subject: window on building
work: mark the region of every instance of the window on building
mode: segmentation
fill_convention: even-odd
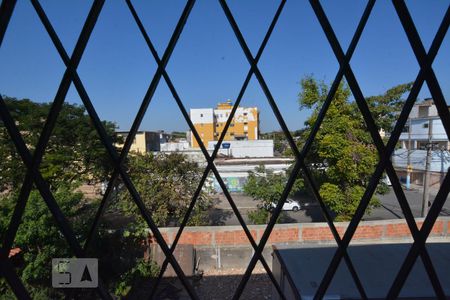
[[[246,115],[249,113],[245,112],[243,114],[244,116],[248,116]]]
[[[200,117],[203,117],[203,114],[200,114]]]
[[[418,115],[421,118],[430,116],[429,115],[429,107],[427,106],[419,106]]]
[[[420,141],[418,142],[417,143],[417,149],[424,150],[426,150],[428,142],[426,141]]]
[[[404,133],[408,133],[409,131],[409,126],[407,125],[405,125],[402,131]]]
[[[429,126],[429,124],[428,123],[424,123],[423,126],[423,128],[428,128]]]
[[[234,127],[234,123],[230,123],[230,127]]]

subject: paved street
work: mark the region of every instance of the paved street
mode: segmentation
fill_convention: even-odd
[[[308,203],[300,211],[296,212],[289,211],[284,213],[282,217],[283,223],[306,222],[323,222],[325,221],[322,215],[320,208],[314,199],[305,196],[295,197],[302,203]],[[387,195],[378,195],[381,202],[381,207],[374,209],[371,213],[365,215],[364,220],[400,219],[404,217],[394,192],[391,190]],[[240,225],[228,202],[223,194],[218,194],[215,203],[215,207],[210,213],[211,221],[212,225]],[[248,212],[255,209],[258,202],[249,197],[242,194],[235,193],[231,194],[236,204],[246,223],[250,224],[247,215]],[[413,214],[416,217],[420,217],[422,197],[422,191],[420,187],[414,187],[414,190],[404,190]],[[440,215],[450,216],[450,201],[447,201]],[[430,201],[434,200],[437,190],[435,189],[430,191]]]

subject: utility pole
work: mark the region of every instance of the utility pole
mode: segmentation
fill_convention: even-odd
[[[412,126],[411,118],[409,118],[408,136],[408,140],[407,159],[407,168],[406,185],[406,189],[410,191],[411,173],[412,169],[410,156],[412,148],[411,147],[411,131],[412,129],[411,124]]]
[[[426,158],[425,171],[423,183],[423,196],[422,207],[421,216],[425,218],[428,212],[429,195],[430,173],[430,166],[431,162],[433,145],[432,142],[432,127],[433,121],[430,117],[429,121],[428,130],[428,143],[426,144],[427,152]]]

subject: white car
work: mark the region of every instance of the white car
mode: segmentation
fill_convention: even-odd
[[[283,205],[282,210],[285,211],[297,211],[301,209],[300,203],[298,201],[288,198]],[[275,208],[277,204],[276,203],[272,203],[272,207],[273,209]]]

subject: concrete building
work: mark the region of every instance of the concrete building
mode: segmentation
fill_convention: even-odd
[[[136,135],[130,148],[130,152],[144,153],[148,152],[159,151],[161,150],[161,145],[169,142],[170,138],[170,134],[165,133],[162,131],[155,132],[151,131],[137,131]],[[116,131],[117,135],[123,139],[124,143],[129,133],[128,131]],[[116,146],[122,148],[124,144],[121,143],[117,143]]]
[[[447,136],[441,120],[438,114],[436,107],[431,99],[428,99],[423,102],[415,105],[411,111],[408,121],[399,139],[402,149],[425,149],[430,137],[436,148],[450,150],[450,142]],[[429,135],[429,126],[431,121],[432,123],[432,127],[431,138]]]
[[[222,143],[220,149],[218,153],[225,156],[236,158],[241,158],[252,157],[257,158],[270,157],[274,157],[274,144],[273,140],[246,140],[242,141],[238,140],[228,141]],[[212,152],[214,150],[217,143],[216,141],[209,141],[207,146],[208,152]]]
[[[423,184],[423,176],[425,171],[427,151],[427,145],[431,143],[433,145],[431,153],[430,169],[431,175],[431,185],[439,184],[450,166],[450,143],[441,120],[438,115],[436,107],[431,99],[428,99],[415,105],[412,110],[404,129],[399,139],[399,144],[400,148],[396,149],[392,157],[393,164],[401,179],[405,179],[407,173],[408,161],[412,170],[411,175],[411,183],[420,185]]]
[[[232,102],[229,100],[223,103],[219,103],[215,109],[211,108],[191,109],[190,112],[190,117],[195,127],[199,134],[202,141],[205,146],[211,141],[217,141],[221,134],[227,121],[233,107]],[[226,135],[224,141],[243,140],[258,140],[259,136],[259,112],[257,107],[238,107]],[[191,136],[191,144],[193,148],[199,148],[199,145],[192,134]]]
[[[229,192],[242,192],[250,171],[254,171],[258,166],[263,165],[265,166],[266,170],[270,170],[276,173],[283,173],[293,164],[293,159],[289,158],[247,158],[235,159],[237,158],[229,159],[216,159],[215,164]],[[222,192],[219,184],[215,176],[211,173],[210,178],[210,183],[216,192]]]
[[[180,140],[176,142],[171,142],[161,143],[160,147],[160,151],[165,152],[176,152],[185,151],[190,149],[190,145],[188,141],[186,140]]]

